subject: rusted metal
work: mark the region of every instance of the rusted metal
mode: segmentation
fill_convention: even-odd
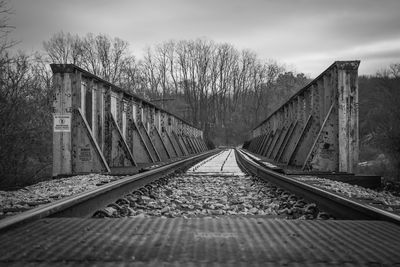
[[[157,115],[159,122],[160,123],[156,123],[156,126],[160,134],[161,139],[164,144],[168,154],[170,158],[174,158],[178,156],[178,154],[169,136],[167,125],[168,125],[167,116],[167,114],[163,113],[162,113],[158,111],[156,115]]]
[[[131,137],[132,143],[131,147],[133,147],[133,144],[137,144],[134,146],[135,148],[132,152],[138,164],[139,163],[154,163],[155,161],[152,156],[149,148],[148,148],[144,138],[136,122],[134,120],[132,123],[131,133],[132,131]]]
[[[358,80],[357,82],[359,61],[336,61],[315,79],[293,96],[255,128],[251,131],[251,139],[246,145],[247,149],[276,161],[310,171],[355,172],[358,161]],[[259,142],[267,134],[273,138],[268,137],[269,141]]]
[[[54,100],[53,106],[54,120],[53,147],[53,176],[87,172],[109,172],[112,168],[129,167],[135,166],[139,163],[149,163],[168,160],[175,157],[203,152],[197,145],[195,140],[203,138],[203,132],[184,120],[158,107],[153,104],[102,79],[72,64],[50,64],[53,72]],[[180,148],[176,147],[178,142],[170,141],[173,130],[179,132]]]

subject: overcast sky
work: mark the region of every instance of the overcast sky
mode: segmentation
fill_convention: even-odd
[[[372,74],[394,62],[400,62],[400,0],[247,0],[161,0],[157,1],[147,0],[24,0],[11,0],[15,13],[10,21],[16,28],[13,34],[14,39],[22,41],[18,46],[29,52],[42,49],[42,42],[49,39],[55,32],[62,31],[84,35],[89,32],[96,33],[104,33],[112,37],[119,37],[129,42],[131,50],[139,59],[145,47],[173,39],[177,40],[204,37],[219,42],[227,42],[239,49],[249,49],[254,51],[262,58],[274,59],[298,71],[314,77],[324,70],[335,60],[361,60],[359,74]]]

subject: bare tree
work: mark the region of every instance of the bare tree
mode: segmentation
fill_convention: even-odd
[[[132,74],[131,72],[137,69],[137,66],[133,66],[136,62],[133,56],[131,56],[128,49],[129,43],[119,38],[112,38],[106,35],[102,34],[95,35],[90,33],[83,37],[69,33],[60,32],[55,34],[47,41],[43,42],[44,48],[51,62],[56,63],[71,63],[82,67],[90,72],[120,86],[130,79],[128,76]]]
[[[2,187],[27,182],[32,182],[36,173],[44,167],[49,166],[49,158],[51,147],[51,126],[50,83],[51,77],[42,64],[38,64],[40,59],[20,53],[11,58],[2,68],[2,75],[0,91],[0,187]]]
[[[157,63],[154,61],[156,61],[154,57],[152,49],[150,47],[146,49],[146,54],[142,62],[141,61],[141,66],[143,70],[142,72],[147,85],[147,88],[150,92],[150,96],[147,97],[151,98],[157,98],[159,95],[158,87],[160,83],[160,79],[159,70],[157,67]]]
[[[50,57],[56,62],[78,62],[89,71],[119,85],[123,85],[128,90],[138,93],[146,98],[175,99],[175,104],[164,106],[171,108],[193,124],[204,128],[207,135],[212,127],[216,127],[214,134],[219,135],[218,126],[226,132],[225,137],[218,138],[224,142],[229,142],[243,137],[250,126],[255,124],[270,112],[272,104],[278,102],[287,97],[299,83],[290,84],[291,80],[302,79],[293,75],[279,76],[284,74],[284,68],[273,61],[261,61],[253,51],[240,51],[231,45],[226,43],[221,44],[205,39],[170,41],[146,48],[144,59],[137,62],[128,52],[128,43],[118,38],[111,38],[102,34],[98,35],[88,34],[82,38],[68,34],[60,33],[44,44]],[[278,98],[270,98],[271,91],[279,94]],[[240,137],[235,138],[234,133]]]
[[[80,65],[82,61],[82,42],[77,35],[73,35],[69,33],[60,32],[53,35],[50,40],[42,42],[45,50],[53,63],[58,63],[63,64],[70,63]]]
[[[394,64],[390,64],[389,69],[389,70],[393,76],[393,77],[398,78],[400,78],[400,63],[392,63]]]
[[[177,42],[171,41],[163,43],[147,49],[145,57],[140,66],[141,71],[152,96],[170,96],[182,105],[182,98],[188,107],[180,112],[183,117],[204,129],[206,134],[211,131],[211,127],[217,127],[212,134],[218,135],[221,131],[226,133],[224,138],[219,139],[226,143],[243,137],[249,128],[267,115],[271,107],[269,92],[278,87],[283,90],[280,96],[286,96],[286,91],[277,83],[279,75],[283,74],[284,68],[273,61],[261,61],[252,51],[239,51],[229,44],[218,44],[206,39],[198,39],[194,40],[185,40]],[[173,105],[174,111],[177,105]]]
[[[9,34],[15,27],[10,24],[9,21],[9,17],[13,12],[13,11],[9,4],[9,1],[5,0],[0,0],[0,55],[4,53],[9,48],[16,44],[16,42],[8,39],[9,35]]]
[[[168,59],[169,49],[168,44],[164,43],[157,46],[156,47],[155,60],[157,65],[159,77],[159,79],[161,87],[161,106],[164,107],[164,99],[166,94],[169,90],[168,79],[169,60]]]

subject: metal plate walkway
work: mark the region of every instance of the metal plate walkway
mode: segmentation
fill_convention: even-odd
[[[73,218],[43,219],[0,235],[0,265],[19,266],[62,265],[66,266],[87,265],[114,266],[130,266],[134,265],[167,266],[215,265],[222,266],[350,266],[386,266],[400,265],[400,255],[398,251],[400,244],[400,228],[390,223],[371,221],[330,221],[272,220],[263,218],[225,217],[216,218],[167,218],[115,219],[81,219]]]

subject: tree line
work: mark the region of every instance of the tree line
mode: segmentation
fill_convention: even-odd
[[[400,183],[400,63],[391,64],[385,69],[372,76],[359,76],[359,112],[360,116],[359,120],[360,136],[360,161],[372,161],[374,164],[364,170],[365,173],[372,173],[396,180]]]
[[[14,184],[19,178],[33,180],[38,179],[51,169],[52,128],[52,91],[50,63],[70,63],[75,64],[125,89],[159,105],[203,129],[210,146],[231,144],[236,145],[245,140],[250,129],[296,90],[302,87],[308,80],[304,75],[286,71],[283,66],[271,60],[260,60],[255,53],[246,50],[240,51],[229,44],[220,44],[206,39],[174,41],[165,42],[148,48],[143,59],[138,60],[129,52],[129,43],[119,38],[112,38],[104,34],[79,36],[68,33],[59,32],[43,43],[43,50],[32,54],[21,52],[15,53],[9,49],[13,44],[5,45],[1,51],[0,116],[1,120],[0,141],[0,174],[2,178],[1,184]],[[2,42],[8,42],[7,38],[3,37]]]
[[[204,130],[210,142],[217,144],[236,144],[242,142],[251,128],[293,93],[309,81],[304,74],[296,74],[285,70],[285,67],[272,60],[261,60],[255,53],[248,50],[239,50],[227,43],[218,43],[205,39],[170,41],[155,45],[146,49],[143,59],[137,61],[128,51],[129,46],[127,42],[117,38],[111,38],[103,34],[80,36],[61,32],[56,34],[49,40],[44,42],[44,48],[51,61],[57,63],[73,63],[127,90],[137,94],[179,115]]]
[[[240,50],[227,43],[219,43],[206,39],[168,41],[148,47],[140,60],[131,53],[129,43],[117,37],[110,37],[104,34],[88,34],[83,36],[61,32],[54,34],[50,39],[43,42],[43,50],[35,53],[15,52],[11,49],[16,43],[9,39],[9,32],[13,29],[8,24],[7,18],[10,12],[5,1],[0,0],[0,182],[0,187],[36,182],[51,173],[52,135],[52,91],[50,63],[73,63],[93,73],[174,113],[204,130],[209,145],[238,145],[247,139],[250,130],[291,96],[310,81],[304,74],[291,71],[281,64],[270,59],[261,59],[254,52],[247,50]],[[395,64],[374,77],[359,77],[360,95],[360,124],[362,144],[362,159],[370,160],[368,154],[375,155],[383,153],[392,159],[396,170],[400,169],[398,161],[400,151],[399,108],[400,94],[398,90],[400,67]]]

